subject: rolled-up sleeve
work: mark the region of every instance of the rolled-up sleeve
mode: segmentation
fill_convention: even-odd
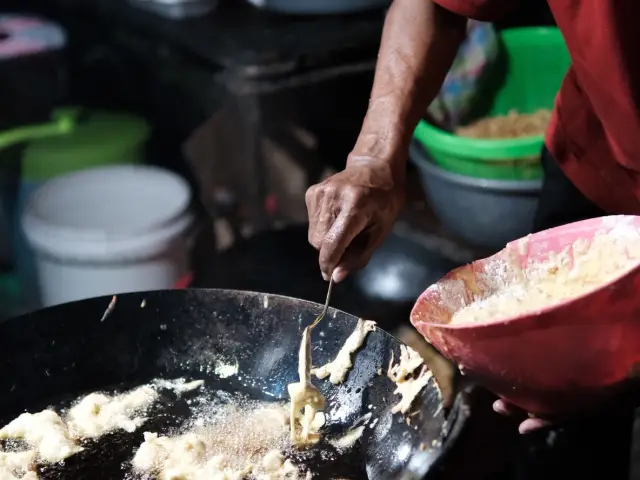
[[[518,1],[514,0],[432,0],[443,8],[453,13],[469,18],[481,21],[492,22],[500,20],[505,14],[514,9],[517,5]]]

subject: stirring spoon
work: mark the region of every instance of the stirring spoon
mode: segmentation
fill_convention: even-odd
[[[311,331],[324,317],[327,313],[331,296],[333,285],[333,275],[329,282],[326,299],[323,309],[313,322],[304,329],[299,354],[299,382],[288,385],[288,391],[291,398],[290,423],[291,442],[295,444],[299,443],[295,430],[297,417],[300,411],[304,408],[304,414],[301,420],[302,430],[301,441],[306,442],[309,436],[309,429],[316,412],[324,407],[325,399],[319,390],[312,384],[310,380],[312,363],[311,346]]]

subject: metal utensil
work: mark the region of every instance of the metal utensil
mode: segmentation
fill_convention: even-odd
[[[326,297],[324,306],[321,312],[316,318],[313,323],[306,328],[312,329],[321,321],[326,314],[328,309],[332,291],[334,281],[332,276],[329,282],[329,284]]]
[[[298,443],[296,431],[296,419],[299,414],[299,409],[304,410],[305,413],[301,422],[303,430],[301,438],[307,438],[310,424],[316,411],[323,410],[325,403],[325,399],[321,392],[311,382],[311,369],[312,365],[311,342],[311,334],[312,330],[323,318],[327,313],[333,285],[333,275],[329,282],[326,299],[323,309],[313,322],[305,328],[302,334],[301,346],[299,353],[299,363],[298,368],[299,382],[288,385],[289,394],[291,398],[290,429],[291,440],[294,444]]]
[[[329,282],[327,294],[323,309],[313,322],[304,329],[302,336],[302,342],[304,345],[304,350],[301,350],[300,355],[299,374],[301,383],[305,383],[312,387],[310,380],[310,371],[312,366],[311,349],[311,331],[323,318],[327,312],[331,296],[333,285],[333,276]]]

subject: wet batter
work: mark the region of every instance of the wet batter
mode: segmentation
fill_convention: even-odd
[[[347,339],[334,360],[321,367],[316,368],[311,371],[317,378],[322,379],[329,377],[329,381],[333,384],[339,384],[344,381],[348,372],[353,366],[351,357],[358,349],[362,347],[368,333],[376,330],[376,322],[362,319],[358,319],[356,327],[352,334]]]
[[[353,366],[351,356],[363,345],[368,333],[376,329],[376,322],[359,319],[355,329],[345,342],[333,361],[316,369],[311,369],[312,362],[310,340],[311,331],[315,326],[317,321],[307,327],[303,332],[299,356],[299,382],[288,385],[288,390],[291,400],[290,420],[291,440],[294,445],[306,445],[316,443],[319,439],[319,435],[312,432],[310,427],[318,412],[324,408],[325,400],[321,393],[311,382],[310,377],[312,372],[318,378],[323,379],[328,377],[331,383],[338,384],[343,382],[348,372]],[[297,423],[301,424],[301,434],[297,434]],[[302,416],[299,412],[303,409]]]

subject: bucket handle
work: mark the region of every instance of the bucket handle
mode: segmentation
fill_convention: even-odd
[[[35,139],[67,134],[71,132],[76,127],[79,112],[67,109],[58,112],[54,112],[52,121],[46,123],[19,127],[9,130],[0,133],[0,150],[4,149],[18,143]]]

